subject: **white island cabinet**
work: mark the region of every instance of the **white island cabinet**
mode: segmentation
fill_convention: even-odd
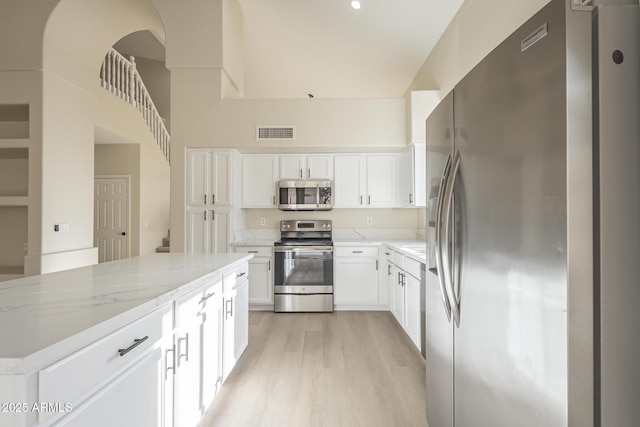
[[[246,302],[234,303],[234,332],[239,331],[237,338],[224,336],[223,283],[225,277],[233,277],[235,292],[241,294],[236,277],[247,277],[249,254],[181,254],[173,253],[143,256],[55,273],[18,279],[0,283],[0,379],[0,425],[9,427],[56,426],[191,426],[197,424],[222,382],[224,345],[230,339],[233,344],[234,360],[238,358],[246,346],[247,334],[242,330],[249,320]]]

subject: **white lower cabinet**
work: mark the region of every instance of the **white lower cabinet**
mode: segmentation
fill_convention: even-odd
[[[230,373],[248,344],[248,264],[244,264],[237,269],[216,277],[203,287],[175,301],[175,326],[172,345],[167,350],[165,385],[165,426],[184,427],[195,426],[213,400],[223,382]]]
[[[353,308],[366,309],[386,309],[386,284],[380,281],[380,271],[379,250],[378,246],[344,246],[335,247],[334,256],[334,302],[337,309],[349,309]]]
[[[162,354],[161,349],[156,348],[136,363],[83,404],[75,409],[55,426],[64,427],[84,427],[88,426],[97,427],[128,426],[161,426],[161,401],[159,397],[161,388]]]
[[[421,347],[421,330],[420,295],[420,279],[415,277],[410,274],[405,273],[405,283],[404,287],[405,299],[405,330],[416,346],[419,350]]]
[[[413,259],[403,255],[396,251],[390,250],[391,258],[388,265],[389,274],[388,279],[389,292],[394,295],[391,299],[390,307],[393,314],[396,319],[419,350],[421,347],[421,328],[423,327],[421,323],[420,294],[420,263]]]
[[[403,270],[394,264],[391,269],[394,284],[393,285],[393,295],[394,293],[392,311],[394,316],[404,329],[405,323],[405,295],[404,274]]]
[[[231,211],[227,209],[208,210],[200,207],[188,210],[187,215],[187,253],[220,253],[229,252],[230,235],[232,227],[231,220]]]
[[[223,382],[227,378],[237,361],[248,344],[248,308],[249,294],[248,265],[244,265],[246,267],[235,272],[225,275],[223,282],[224,291],[223,296],[224,300],[223,341],[222,366],[222,374]]]
[[[222,349],[221,318],[222,294],[222,277],[218,276],[201,288],[175,301],[175,326],[172,345],[167,351],[167,375],[165,386],[165,403],[167,407],[165,425],[184,426],[194,426],[199,421],[221,382],[220,356]]]
[[[273,270],[273,246],[238,246],[234,248],[236,253],[251,253],[255,255],[249,262],[249,307],[253,310],[273,310],[274,306],[274,290],[273,285],[274,281]]]
[[[160,345],[165,334],[170,333],[170,323],[171,311],[170,307],[162,307],[148,314],[51,365],[38,371],[37,376],[39,402],[63,402],[71,406],[72,411],[63,418],[60,425],[71,426],[83,426],[88,425],[103,426],[112,425],[103,417],[110,412],[118,413],[116,417],[124,416],[121,407],[134,406],[142,389],[146,394],[140,399],[143,409],[131,407],[132,420],[148,420],[139,425],[156,425],[152,421],[161,419],[162,403],[162,363]],[[61,416],[59,412],[45,410],[38,412],[38,422],[46,424]]]

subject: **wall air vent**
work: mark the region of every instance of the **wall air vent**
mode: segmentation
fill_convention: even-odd
[[[273,140],[295,140],[296,136],[296,130],[295,126],[257,126],[256,131],[256,138],[258,141]]]

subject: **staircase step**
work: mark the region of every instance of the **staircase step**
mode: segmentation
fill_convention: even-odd
[[[167,246],[160,246],[155,249],[155,251],[158,253],[168,253],[170,252],[170,248]]]
[[[170,245],[170,238],[168,237],[166,237],[162,239],[162,246],[165,247],[169,247]]]

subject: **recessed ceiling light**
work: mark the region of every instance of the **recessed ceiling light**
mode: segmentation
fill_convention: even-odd
[[[351,6],[355,9],[357,10],[360,9],[361,5],[359,1],[355,0],[351,2]]]

